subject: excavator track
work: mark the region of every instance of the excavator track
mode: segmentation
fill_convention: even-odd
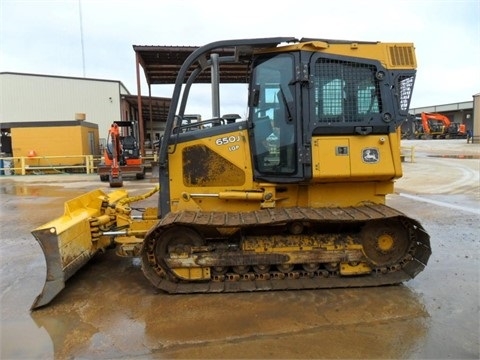
[[[400,212],[385,205],[370,204],[356,207],[338,208],[283,208],[265,209],[252,212],[200,212],[188,211],[167,214],[146,236],[142,249],[142,268],[145,275],[155,287],[169,293],[198,293],[231,292],[377,286],[398,284],[413,278],[424,269],[431,254],[429,236],[418,222]]]

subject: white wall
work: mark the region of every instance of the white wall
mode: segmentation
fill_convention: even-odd
[[[8,73],[0,73],[0,123],[13,122],[56,121],[75,120],[75,113],[86,113],[86,121],[98,124],[100,138],[106,138],[111,123],[116,120],[121,120],[120,105],[120,95],[130,94],[120,81],[79,78],[73,78],[30,74]]]

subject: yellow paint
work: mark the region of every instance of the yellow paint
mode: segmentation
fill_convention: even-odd
[[[259,188],[254,186],[247,130],[236,130],[229,133],[184,143],[178,143],[174,148],[175,152],[169,155],[169,162],[171,205],[173,211],[188,210],[224,211],[229,206],[230,202],[235,205],[235,211],[249,211],[258,208],[263,195]],[[208,163],[208,169],[202,162]],[[193,158],[187,155],[197,155]],[[202,194],[202,196],[195,196],[195,194]]]
[[[310,183],[298,184],[267,184],[253,181],[249,144],[246,130],[237,130],[217,137],[203,138],[176,144],[169,159],[170,189],[170,199],[173,212],[185,210],[204,211],[252,211],[266,208],[303,206],[307,207],[344,206],[356,206],[366,203],[384,204],[386,195],[394,192],[394,180],[402,176],[399,134],[395,133],[383,135],[313,137],[312,142],[312,168],[313,178]],[[364,157],[365,151],[373,148],[379,158],[374,161],[365,161]],[[196,159],[185,163],[186,153],[196,155]]]
[[[401,165],[394,163],[397,153],[399,158],[399,148],[395,133],[390,136],[384,135],[376,135],[349,137],[314,137],[312,141],[313,145],[312,155],[313,173],[314,179],[320,181],[336,181],[344,179],[351,181],[367,180],[371,181],[380,180],[392,180],[401,176]],[[373,159],[377,159],[369,162],[369,155]]]
[[[174,274],[181,279],[188,280],[206,280],[210,279],[210,268],[208,267],[203,268],[201,267],[193,267],[189,268],[175,268],[171,269]]]
[[[84,164],[84,158],[80,157],[45,159],[41,158],[44,156],[87,155],[95,155],[98,153],[99,135],[98,128],[79,125],[75,122],[72,122],[72,126],[68,126],[28,127],[19,127],[11,129],[13,157],[27,157],[25,164],[32,167],[37,166],[69,165]],[[89,140],[93,136],[93,144],[95,148],[91,152]],[[37,158],[28,158],[32,151],[36,154]]]
[[[261,52],[279,52],[300,50],[309,51],[342,56],[348,56],[356,58],[369,59],[380,61],[382,65],[388,69],[411,69],[417,67],[416,61],[414,44],[410,43],[382,43],[378,42],[366,43],[360,43],[353,41],[348,43],[338,44],[321,41],[313,41],[278,47],[267,51],[258,51]]]
[[[367,274],[371,273],[372,269],[365,263],[351,264],[345,263],[341,263],[340,266],[340,274],[346,276],[358,275]]]
[[[394,244],[394,240],[391,236],[387,234],[384,234],[380,236],[377,241],[379,250],[384,251],[384,252],[389,251],[393,248]]]

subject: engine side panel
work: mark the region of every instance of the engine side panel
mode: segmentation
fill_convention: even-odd
[[[358,137],[335,136],[315,137],[312,140],[313,147],[312,155],[313,181],[336,181],[340,180],[359,181],[365,180],[374,181],[390,180],[400,177],[402,173],[400,164],[395,160],[399,157],[399,153],[392,147],[397,143],[395,137],[393,135],[373,135]]]

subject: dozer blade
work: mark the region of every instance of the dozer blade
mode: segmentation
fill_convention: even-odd
[[[89,219],[102,215],[105,208],[105,202],[112,204],[127,196],[127,192],[123,190],[114,191],[108,195],[98,189],[65,202],[64,214],[58,218],[43,225],[32,231],[32,234],[40,244],[46,260],[46,280],[43,290],[35,300],[31,308],[32,310],[47,304],[65,287],[65,282],[93,257],[99,250],[103,250],[110,245],[110,239],[105,237],[93,236]]]

